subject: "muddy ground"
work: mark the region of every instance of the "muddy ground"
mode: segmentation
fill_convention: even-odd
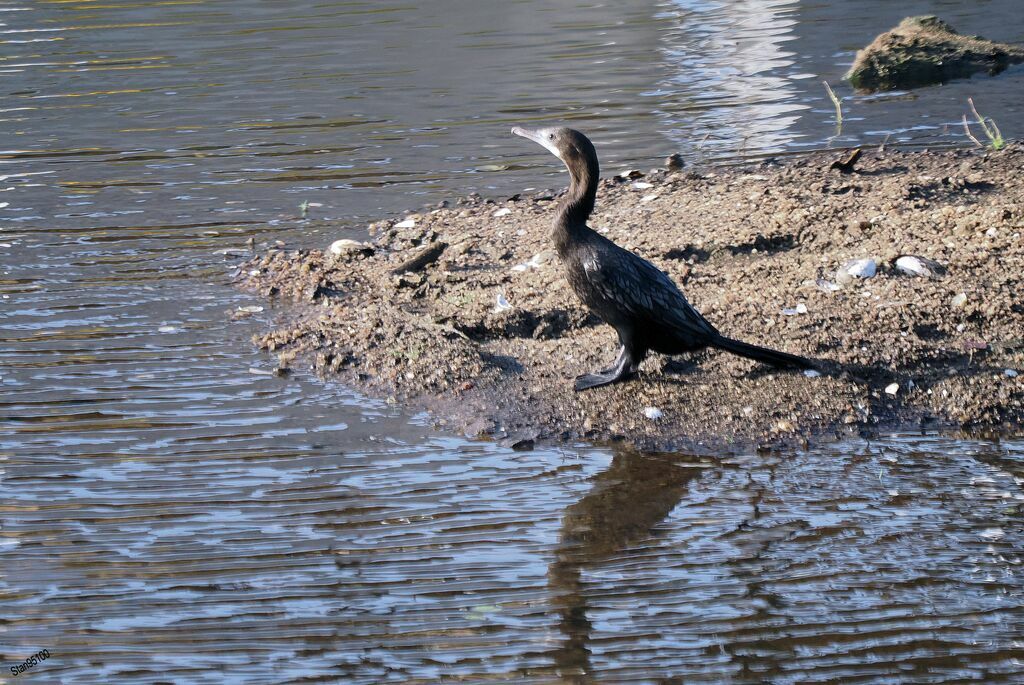
[[[542,192],[502,199],[470,198],[371,226],[367,245],[336,245],[335,251],[270,249],[242,267],[241,285],[277,301],[280,327],[257,338],[257,345],[278,354],[282,368],[302,358],[360,391],[431,411],[439,426],[527,448],[536,441],[623,440],[648,449],[716,450],[797,443],[884,428],[952,427],[1019,432],[1024,411],[1024,238],[1024,149],[1015,145],[998,152],[866,152],[849,174],[829,167],[838,154],[742,168],[636,174],[603,180],[591,226],[657,264],[682,286],[691,302],[726,335],[822,360],[822,376],[780,371],[715,350],[672,359],[653,354],[632,382],[576,394],[572,377],[608,365],[617,350],[614,331],[583,310],[569,290],[548,239],[558,193]],[[911,276],[897,270],[894,260],[910,254],[941,263],[935,275]],[[876,259],[878,272],[871,278],[836,277],[844,264],[857,259]]]

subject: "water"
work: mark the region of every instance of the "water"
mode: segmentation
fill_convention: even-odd
[[[838,82],[855,49],[905,14],[936,12],[961,30],[1024,42],[1024,23],[1012,2],[801,3],[778,0],[605,3],[554,0],[291,3],[185,0],[170,3],[0,2],[0,124],[4,142],[0,157],[0,456],[4,493],[0,549],[0,671],[45,647],[53,656],[20,678],[47,683],[479,682],[1022,682],[1021,480],[1024,445],[904,435],[777,456],[740,455],[712,462],[577,446],[520,453],[435,432],[426,420],[300,373],[286,379],[259,374],[273,365],[248,342],[274,312],[232,320],[239,307],[266,305],[230,287],[230,275],[247,240],[316,247],[338,237],[361,237],[366,220],[474,191],[493,196],[563,183],[556,163],[506,133],[511,124],[567,121],[593,134],[607,169],[652,166],[676,150],[694,164],[721,163],[859,143],[940,146],[964,142],[959,122],[968,95],[1012,137],[1019,136],[1024,70],[887,97],[856,98]],[[822,79],[845,97],[845,127],[837,134]]]

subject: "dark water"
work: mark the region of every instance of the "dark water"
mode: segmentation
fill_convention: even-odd
[[[1024,70],[886,97],[856,98],[839,81],[855,49],[906,14],[936,12],[962,30],[1024,43],[1024,22],[1016,2],[794,2],[774,0],[606,3],[555,0],[392,2],[40,2],[0,1],[0,404],[0,608],[0,681],[88,683],[477,682],[1024,682],[1024,582],[1021,565],[1024,445],[902,435],[791,454],[706,461],[577,447],[520,453],[435,432],[420,418],[303,375],[276,379],[248,341],[273,312],[233,322],[228,315],[263,303],[233,291],[228,281],[248,238],[309,246],[360,234],[366,219],[473,191],[495,195],[563,181],[554,163],[506,133],[512,123],[567,121],[594,134],[607,169],[651,166],[671,151],[702,165],[864,142],[935,146],[964,143],[959,121],[968,95],[1012,137],[1020,136]],[[844,130],[837,133],[822,79],[846,98]],[[7,669],[43,647],[52,658],[15,679]]]

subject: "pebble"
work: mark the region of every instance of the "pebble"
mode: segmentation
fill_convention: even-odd
[[[999,232],[997,228],[995,227],[991,227],[986,231],[986,235],[990,238],[995,238],[997,237]]]
[[[807,369],[802,373],[809,378],[813,378],[820,377],[821,373],[819,371],[811,369]]]
[[[1008,368],[1003,371],[1005,375],[1010,378],[1016,378],[1019,374],[1017,370]]]
[[[644,173],[637,169],[630,169],[614,176],[613,179],[617,181],[631,180],[644,177]]]
[[[787,308],[782,310],[782,314],[787,316],[800,315],[806,314],[808,311],[806,304],[802,303],[798,303],[795,308]]]
[[[644,408],[643,412],[645,417],[651,420],[657,420],[663,417],[663,411],[656,407],[650,406]]]
[[[908,275],[933,278],[941,276],[944,271],[944,267],[936,261],[921,257],[910,255],[906,255],[898,258],[895,263],[896,269]]]
[[[512,305],[508,301],[503,293],[498,293],[496,297],[496,304],[493,311],[496,313],[499,313],[511,309]]]
[[[395,228],[405,229],[406,228],[413,228],[416,224],[415,219],[411,218],[408,218],[394,225]]]
[[[967,301],[967,297],[966,293],[961,292],[951,298],[950,302],[950,306],[955,309],[961,309],[966,305]]]
[[[497,217],[501,217],[506,216],[512,213],[512,209],[505,207],[507,208],[502,208],[497,210],[493,212],[492,216]]]
[[[647,182],[636,182],[632,184],[632,187],[637,189],[644,190],[653,188],[655,186],[651,183]]]
[[[655,194],[650,194],[642,197],[640,200],[641,203],[646,203],[658,199],[659,195]]]
[[[892,383],[885,388],[884,392],[889,395],[895,396],[898,392],[900,387],[898,383]]]
[[[847,282],[853,279],[868,279],[874,277],[877,271],[877,266],[875,260],[870,258],[859,259],[851,260],[843,264],[837,272],[835,279],[841,283]]]
[[[821,290],[825,292],[834,292],[840,290],[841,286],[826,279],[822,278],[817,278],[814,284]]]
[[[513,266],[511,270],[518,272],[523,272],[529,269],[536,269],[541,267],[551,256],[546,252],[542,252],[533,256],[529,261]]]

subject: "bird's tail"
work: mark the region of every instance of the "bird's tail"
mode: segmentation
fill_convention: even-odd
[[[714,339],[710,344],[713,346],[747,358],[753,359],[776,367],[810,369],[816,369],[814,362],[803,357],[750,344],[721,336]]]

